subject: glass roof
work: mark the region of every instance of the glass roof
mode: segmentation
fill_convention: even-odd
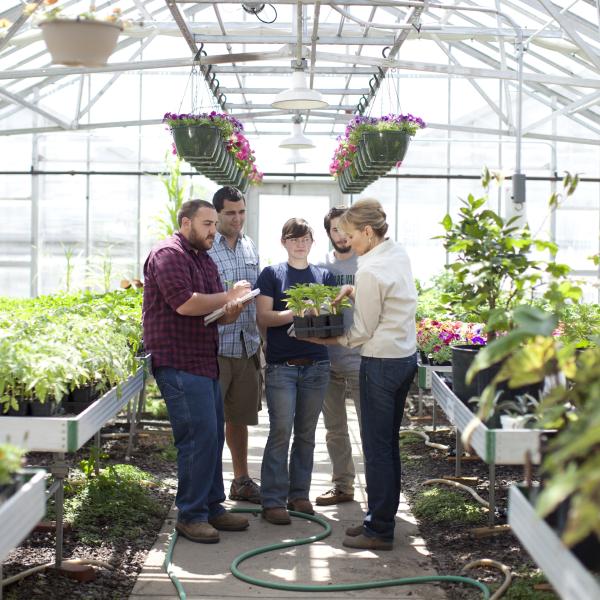
[[[0,135],[138,124],[151,125],[159,123],[164,112],[192,112],[223,108],[243,121],[247,131],[261,136],[289,134],[293,112],[270,107],[275,95],[291,84],[292,65],[302,57],[310,86],[322,93],[330,106],[302,113],[307,135],[339,135],[362,103],[364,114],[411,112],[418,114],[421,106],[427,106],[429,128],[519,136],[519,114],[523,103],[539,103],[546,111],[528,111],[522,126],[523,137],[600,144],[600,5],[593,0],[467,0],[425,3],[413,0],[325,0],[262,2],[175,0],[109,0],[95,3],[98,19],[110,14],[116,6],[128,22],[106,67],[90,68],[52,65],[37,24],[43,12],[59,6],[66,17],[90,11],[89,1],[69,0],[41,6],[29,17],[25,2],[4,0],[0,18]],[[436,100],[436,87],[432,82],[442,77],[465,83],[465,105],[458,115]],[[569,119],[577,133],[551,131],[553,114]],[[496,119],[487,126],[472,117],[474,107],[483,108]],[[403,101],[408,85],[411,99],[422,97],[422,101],[407,107]],[[144,74],[143,93],[137,76]]]

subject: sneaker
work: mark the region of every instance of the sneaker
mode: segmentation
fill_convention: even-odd
[[[212,525],[206,522],[186,523],[178,521],[175,528],[178,533],[189,540],[198,543],[215,543],[219,542],[219,533]]]
[[[284,525],[291,524],[290,516],[288,512],[285,508],[281,507],[273,507],[269,508],[262,508],[262,518],[269,522],[273,524],[280,525]]]
[[[208,519],[209,524],[217,530],[228,531],[241,531],[247,529],[249,526],[249,522],[247,518],[241,515],[233,514],[230,512],[223,512],[217,516]]]
[[[312,504],[308,499],[301,498],[297,498],[292,500],[288,501],[287,508],[293,511],[311,515],[315,514]]]
[[[343,546],[351,548],[379,551],[389,551],[393,549],[393,540],[388,540],[381,538],[367,536],[363,534],[356,536],[346,536],[343,541]]]
[[[344,492],[339,488],[335,487],[322,495],[316,498],[316,504],[320,506],[324,506],[337,504],[347,502],[353,501],[354,497],[354,492],[348,493]]]
[[[229,496],[229,500],[246,501],[257,504],[261,504],[260,491],[260,487],[249,477],[240,482],[238,482],[234,479],[231,484]]]
[[[345,532],[346,536],[355,537],[356,537],[364,533],[364,529],[363,524],[361,524],[356,526],[348,527]]]

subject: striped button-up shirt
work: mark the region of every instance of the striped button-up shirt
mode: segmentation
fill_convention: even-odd
[[[237,280],[248,280],[253,288],[259,275],[259,260],[255,243],[248,237],[242,234],[238,239],[233,249],[229,246],[225,237],[217,232],[213,246],[208,253],[217,266],[224,289],[230,289]],[[256,322],[256,312],[255,301],[248,303],[237,320],[231,324],[219,326],[219,355],[236,358],[253,356],[259,348],[260,338]]]

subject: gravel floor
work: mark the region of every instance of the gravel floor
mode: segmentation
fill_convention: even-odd
[[[422,521],[418,525],[439,574],[460,574],[462,567],[474,560],[486,558],[493,559],[507,565],[513,573],[533,570],[537,567],[514,535],[508,532],[482,538],[475,537],[471,532],[472,527],[467,526],[447,525],[442,526]],[[416,494],[426,488],[421,483],[427,479],[455,476],[455,460],[448,460],[446,452],[429,448],[423,444],[410,445],[409,459],[402,463],[402,487],[411,505]],[[498,525],[506,522],[508,488],[511,483],[523,480],[523,468],[519,466],[496,466],[496,505],[500,516],[495,520]],[[487,501],[489,489],[488,465],[480,460],[462,462],[462,476],[477,477],[476,492]],[[455,434],[443,418],[443,412],[437,410],[439,427],[447,431],[429,432],[431,441],[449,446],[453,451],[455,447]],[[446,585],[449,600],[468,600],[481,598],[481,593],[472,588]],[[503,577],[498,571],[488,569],[473,569],[469,575],[490,585],[502,583]],[[404,425],[422,430],[422,425],[405,419]],[[559,597],[547,592],[543,597],[549,599]]]
[[[135,539],[122,540],[117,543],[104,543],[98,547],[85,546],[78,538],[75,530],[65,531],[64,558],[93,559],[109,563],[113,569],[98,568],[96,580],[85,583],[79,583],[48,569],[27,577],[4,589],[4,600],[16,600],[38,598],[62,600],[80,599],[91,600],[127,600],[147,555],[156,539],[156,535],[174,499],[176,488],[176,471],[174,462],[161,455],[161,450],[170,443],[171,435],[169,429],[156,429],[143,432],[132,457],[131,464],[152,474],[166,485],[162,488],[150,488],[150,492],[164,509],[163,515],[148,522],[146,531]],[[19,548],[11,552],[3,564],[3,576],[6,578],[35,566],[54,561],[55,536],[53,532],[47,533],[34,532]],[[105,462],[124,463],[127,438],[103,441],[102,450],[111,457]],[[78,453],[65,455],[67,463],[72,466],[89,457],[89,447],[85,446]],[[46,466],[50,461],[50,454],[32,453],[27,457],[29,465]],[[119,431],[113,427],[112,432]]]
[[[82,544],[75,530],[65,532],[64,558],[90,558],[107,562],[113,566],[112,570],[98,569],[95,581],[82,584],[71,580],[49,569],[28,577],[4,590],[4,600],[42,598],[49,600],[83,599],[90,600],[126,600],[162,523],[162,518],[148,522],[146,531],[136,539],[124,540],[114,544],[106,543],[99,547],[92,547]],[[506,533],[486,538],[474,538],[468,528],[451,525],[442,527],[422,521],[418,526],[440,574],[459,574],[465,564],[478,558],[491,558],[507,564],[514,572],[536,567],[513,534]],[[170,430],[151,426],[143,432],[131,461],[136,466],[153,474],[167,485],[161,489],[151,489],[151,493],[160,501],[166,515],[173,502],[176,489],[176,472],[174,458],[164,456],[162,449],[168,445],[171,437]],[[410,446],[411,457],[403,465],[403,490],[411,504],[424,479],[454,475],[454,462],[448,461],[444,451],[430,449],[424,445]],[[5,578],[31,567],[54,560],[54,533],[33,533],[21,546],[10,554],[3,565]],[[497,467],[497,504],[500,509],[506,509],[508,484],[522,479],[521,467]],[[478,477],[477,492],[487,500],[488,488],[488,466],[481,461],[463,463],[463,475]],[[111,462],[124,462],[126,438],[105,440],[102,450],[109,454]],[[456,586],[446,586],[449,600],[464,600],[479,599],[482,595],[476,591]],[[489,584],[498,583],[501,578],[488,570],[476,570],[471,574]],[[431,440],[454,447],[454,434],[449,432],[431,433]],[[30,465],[47,466],[50,458],[48,454],[32,454],[27,457]],[[89,456],[89,447],[73,455],[67,455],[67,462],[73,466]],[[405,419],[405,425],[417,428],[421,426]],[[553,598],[549,593],[545,598]]]

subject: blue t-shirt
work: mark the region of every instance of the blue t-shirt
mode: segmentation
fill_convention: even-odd
[[[285,297],[285,291],[294,285],[298,284],[315,283],[335,286],[335,276],[324,268],[311,265],[304,269],[296,269],[286,262],[264,268],[258,278],[255,287],[260,289],[260,294],[273,298],[273,310],[278,311],[286,310]],[[326,346],[307,342],[291,337],[287,334],[290,324],[267,328],[267,340],[266,359],[267,363],[279,363],[298,358],[308,358],[314,360],[329,360]]]

